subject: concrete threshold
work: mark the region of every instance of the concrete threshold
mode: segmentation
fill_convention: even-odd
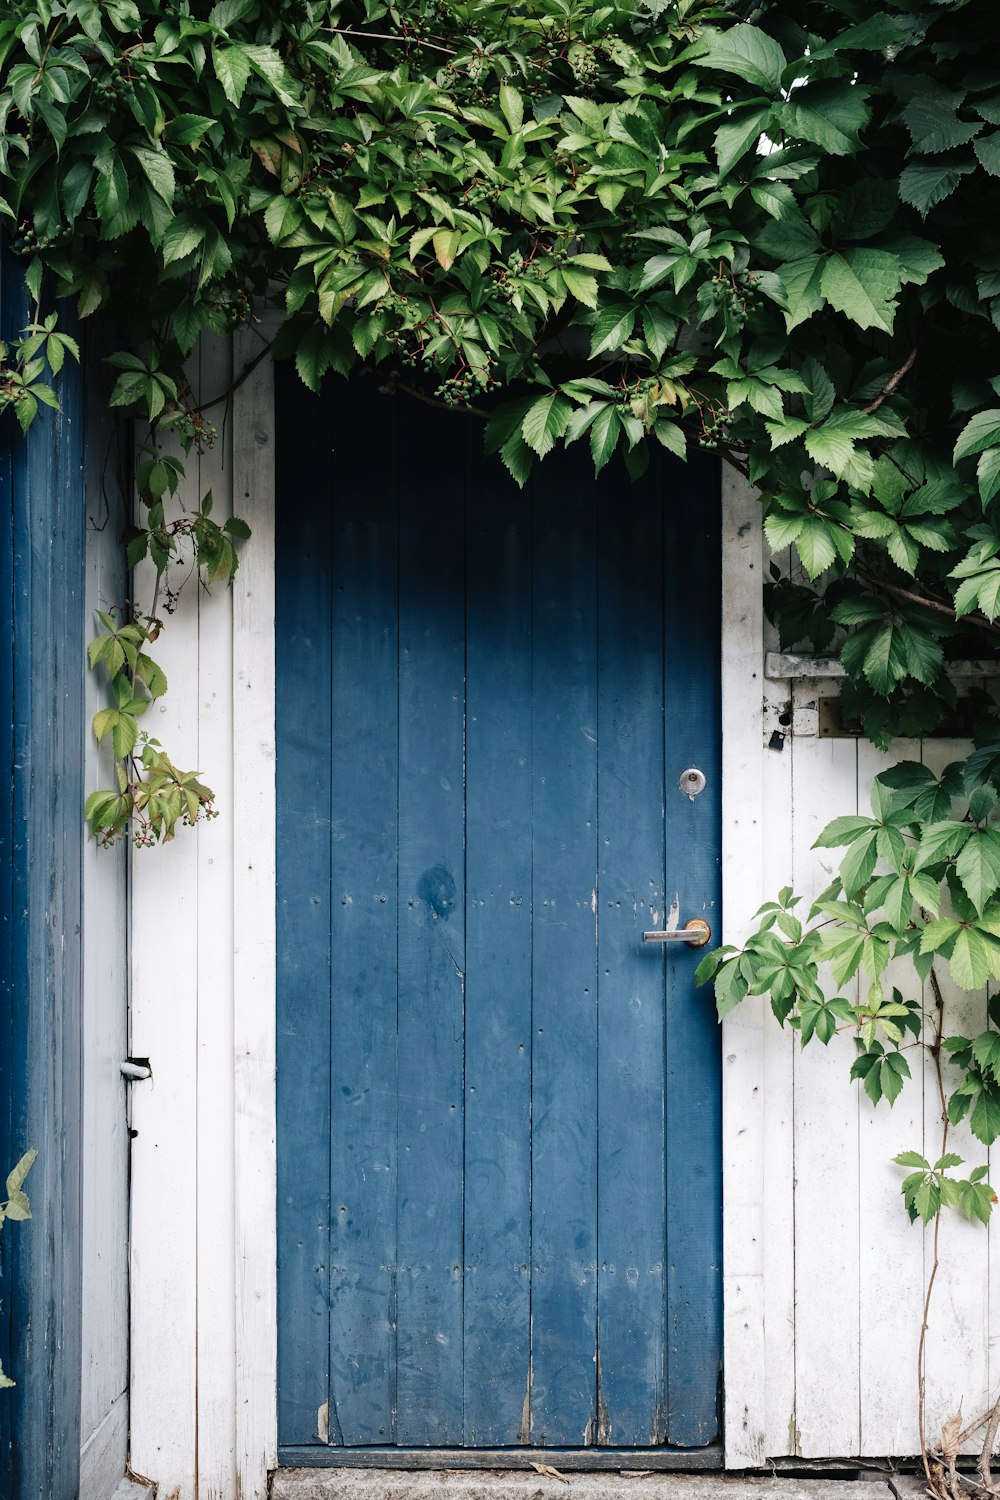
[[[532,1471],[469,1471],[441,1470],[417,1472],[387,1469],[328,1468],[318,1469],[279,1469],[272,1478],[271,1500],[895,1500],[885,1477],[874,1475],[856,1480],[728,1475],[721,1473],[694,1474],[570,1472],[561,1478]],[[918,1492],[906,1484],[907,1500]]]

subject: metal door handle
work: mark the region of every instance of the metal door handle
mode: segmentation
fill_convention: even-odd
[[[682,942],[693,947],[705,946],[711,939],[711,929],[709,924],[702,919],[695,918],[687,922],[683,928],[672,928],[665,930],[647,931],[643,933],[643,943],[659,943]]]

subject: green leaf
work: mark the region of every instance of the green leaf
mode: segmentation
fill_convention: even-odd
[[[974,146],[975,153],[980,163],[991,176],[1000,176],[1000,131],[996,131],[975,141]]]
[[[221,47],[217,45],[212,50],[213,67],[217,78],[229,102],[237,109],[240,105],[243,94],[252,72],[250,60],[242,48],[235,45]]]
[[[590,358],[593,359],[603,352],[617,350],[631,335],[634,327],[636,313],[633,307],[612,306],[599,313],[592,326]]]
[[[559,393],[552,393],[534,401],[525,414],[521,426],[521,433],[527,446],[540,457],[544,457],[554,446],[556,441],[565,431],[573,411],[572,403]]]
[[[776,42],[764,32],[749,24],[738,24],[727,29],[714,32],[709,36],[706,51],[690,60],[697,66],[736,75],[764,91],[776,96],[780,92],[783,72],[787,65],[784,53]]]
[[[138,162],[153,189],[165,203],[172,204],[175,192],[175,179],[174,168],[168,155],[164,152],[141,146],[130,146],[128,149]]]
[[[863,834],[871,834],[878,830],[872,819],[854,815],[844,815],[836,818],[826,825],[813,844],[812,848],[831,848],[840,847],[852,843]]]
[[[1000,834],[988,829],[973,831],[957,858],[955,868],[958,878],[977,911],[981,915],[989,900],[1000,886]]]
[[[972,831],[970,825],[949,820],[925,825],[921,835],[920,843],[914,864],[914,870],[919,871],[930,865],[939,863],[956,854],[961,850]]]
[[[984,509],[1000,490],[1000,447],[992,447],[983,451],[980,455],[977,467],[977,476],[982,504]]]
[[[522,127],[524,115],[524,106],[523,99],[519,92],[509,84],[505,82],[500,86],[500,102],[503,113],[511,132],[519,131]]]
[[[949,966],[952,977],[961,988],[972,990],[984,987],[991,972],[984,941],[978,934],[968,928],[959,928],[949,960]]]
[[[850,79],[807,85],[793,90],[787,102],[776,106],[774,113],[779,124],[788,136],[811,142],[821,147],[824,152],[837,156],[849,155],[861,149],[860,131],[868,121],[869,113],[866,103],[867,90]]]
[[[942,202],[954,192],[963,176],[973,170],[973,165],[964,163],[954,164],[921,162],[912,164],[903,171],[899,185],[900,198],[916,208],[925,218],[930,209]]]
[[[798,325],[812,316],[825,305],[826,300],[822,287],[825,262],[822,256],[815,254],[778,266],[776,274],[785,295],[785,314],[787,331],[791,333]]]
[[[8,1196],[12,1196],[21,1190],[29,1172],[37,1157],[37,1150],[33,1147],[23,1154],[6,1179],[6,1189]]]
[[[931,154],[944,152],[967,143],[983,129],[981,121],[963,122],[958,117],[953,96],[923,93],[915,95],[903,109],[902,115],[911,136],[914,150]]]
[[[859,248],[833,254],[828,257],[822,273],[821,285],[823,294],[835,309],[845,314],[861,328],[877,327],[888,333],[892,332],[895,314],[895,301],[901,286],[898,263],[894,257],[883,251]]]
[[[1000,1090],[984,1087],[977,1099],[969,1119],[970,1127],[977,1138],[986,1145],[991,1145],[1000,1135]]]
[[[601,408],[590,429],[590,443],[595,473],[599,473],[610,459],[621,436],[621,426],[618,405],[608,404]]]
[[[868,883],[874,871],[877,855],[874,830],[853,842],[841,864],[840,873],[845,893],[848,897],[854,897]]]
[[[975,414],[963,429],[955,445],[952,460],[957,463],[964,457],[971,456],[1000,443],[1000,409],[994,408]]]
[[[905,1151],[892,1158],[895,1163],[902,1166],[920,1169],[929,1170],[929,1162],[921,1155],[913,1151]]]
[[[834,563],[838,555],[838,551],[832,525],[819,516],[807,516],[803,520],[795,539],[795,546],[805,568],[811,579],[815,579]]]
[[[721,125],[716,132],[714,144],[720,177],[724,177],[737,162],[756,147],[770,117],[770,108],[762,108],[740,113],[732,120]]]

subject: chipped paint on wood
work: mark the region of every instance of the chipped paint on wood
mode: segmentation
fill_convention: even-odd
[[[692,992],[696,955],[652,955],[641,944],[648,911],[662,912],[668,878],[690,915],[718,907],[717,649],[712,468],[654,475],[650,507],[622,507],[617,491],[573,464],[542,494],[517,495],[471,446],[427,488],[427,414],[389,405],[382,414],[386,482],[377,482],[342,442],[331,508],[309,516],[309,546],[291,515],[344,421],[353,430],[361,419],[341,390],[332,410],[295,392],[298,423],[278,491],[279,646],[308,658],[310,671],[279,680],[279,1092],[282,1307],[279,1367],[283,1444],[309,1443],[317,1389],[330,1391],[330,1442],[350,1446],[579,1444],[589,1424],[592,1442],[706,1444],[717,1435],[718,1243],[717,1033]],[[665,522],[679,512],[662,503],[675,481],[703,497],[679,569]],[[694,801],[666,795],[692,763],[709,771],[709,791]],[[302,686],[319,700],[304,738]],[[317,747],[329,746],[329,765],[317,779]],[[665,1134],[678,1142],[667,1174]]]

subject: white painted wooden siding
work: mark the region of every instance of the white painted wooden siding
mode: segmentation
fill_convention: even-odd
[[[940,1109],[931,1068],[921,1069],[916,1048],[909,1055],[914,1074],[894,1107],[873,1107],[859,1086],[847,1080],[855,1048],[846,1033],[824,1048],[814,1041],[804,1050],[766,1016],[759,1085],[763,1102],[763,1326],[760,1335],[765,1372],[761,1443],[770,1456],[794,1452],[804,1457],[903,1454],[916,1452],[916,1356],[929,1245],[920,1226],[910,1226],[899,1195],[903,1172],[891,1162],[896,1152],[914,1148],[933,1159],[939,1154]],[[766,680],[762,733],[765,893],[768,897],[789,883],[809,901],[830,882],[840,852],[810,848],[822,825],[838,813],[870,812],[868,796],[873,777],[898,759],[922,759],[938,768],[968,752],[968,743],[946,740],[900,741],[885,755],[865,741],[817,737],[815,709],[820,698],[837,692],[830,679]],[[942,1225],[942,1265],[931,1313],[928,1349],[928,1430],[933,1433],[960,1404],[970,1418],[986,1405],[1000,1375],[998,1356],[990,1363],[990,1269],[998,1235],[950,1214]],[[985,999],[944,984],[947,1034],[985,1026]],[[971,1166],[987,1160],[987,1152],[963,1127],[949,1141]],[[907,995],[916,994],[913,972],[901,964],[895,977]],[[783,749],[769,748],[770,735],[790,713]]]
[[[220,819],[133,860],[133,1053],[151,1057],[153,1079],[135,1086],[132,1224],[132,1465],[183,1500],[262,1500],[275,1454],[273,550],[272,375],[264,362],[217,415],[224,428],[218,448],[193,470],[184,498],[193,504],[210,484],[219,514],[237,510],[255,526],[233,591],[187,592],[157,647],[172,686],[155,726],[181,765],[198,766],[220,794]],[[764,1465],[769,1457],[902,1454],[916,1450],[916,1345],[926,1260],[923,1234],[903,1214],[893,1153],[908,1147],[935,1149],[937,1105],[928,1079],[912,1081],[893,1110],[873,1108],[848,1075],[853,1052],[848,1038],[802,1052],[758,1002],[734,1013],[723,1028],[725,1245],[726,1462],[732,1469]],[[809,848],[827,818],[866,806],[867,785],[887,759],[863,743],[817,738],[815,701],[835,683],[765,680],[766,635],[760,605],[763,562],[759,507],[744,485],[726,474],[723,565],[724,899],[727,940],[743,937],[761,900],[789,882],[810,897],[826,884],[833,856]],[[972,1415],[1000,1378],[1000,1361],[989,1341],[991,1271],[1000,1237],[949,1219],[942,1237],[945,1262],[929,1343],[929,1421],[935,1425],[959,1404]],[[230,353],[218,347],[201,354],[198,388],[210,396],[227,384]],[[981,1023],[982,1000],[948,994],[948,1029]],[[930,741],[899,748],[937,763],[961,747]],[[958,1131],[955,1147],[977,1163],[983,1150]],[[238,374],[254,349],[252,334],[231,357]],[[788,729],[781,751],[767,747],[777,727]]]
[[[119,1067],[127,1053],[127,849],[101,850],[89,838],[84,849],[84,921],[82,1214],[82,1289],[81,1500],[106,1500],[125,1471],[127,1436],[128,1327],[128,1136],[125,1086]],[[110,608],[121,602],[125,589],[120,536],[125,520],[108,442],[108,425],[98,412],[88,412],[88,491],[86,597],[88,611]],[[106,705],[106,681],[87,673],[85,768],[87,790],[114,784],[110,742],[98,748],[90,732],[89,717]]]
[[[131,1464],[178,1500],[264,1500],[267,1470],[275,1464],[274,906],[272,427],[271,370],[264,363],[209,415],[219,428],[217,444],[199,459],[192,455],[177,503],[193,508],[210,489],[218,518],[238,512],[255,530],[233,588],[188,586],[156,646],[170,689],[149,726],[181,768],[198,768],[216,793],[220,815],[164,847],[136,852],[132,867],[132,1052],[150,1058],[153,1079],[133,1087]],[[260,334],[250,333],[235,344],[204,343],[196,358],[192,384],[203,401],[224,393],[261,348]],[[148,569],[136,579],[137,599],[151,595]]]

